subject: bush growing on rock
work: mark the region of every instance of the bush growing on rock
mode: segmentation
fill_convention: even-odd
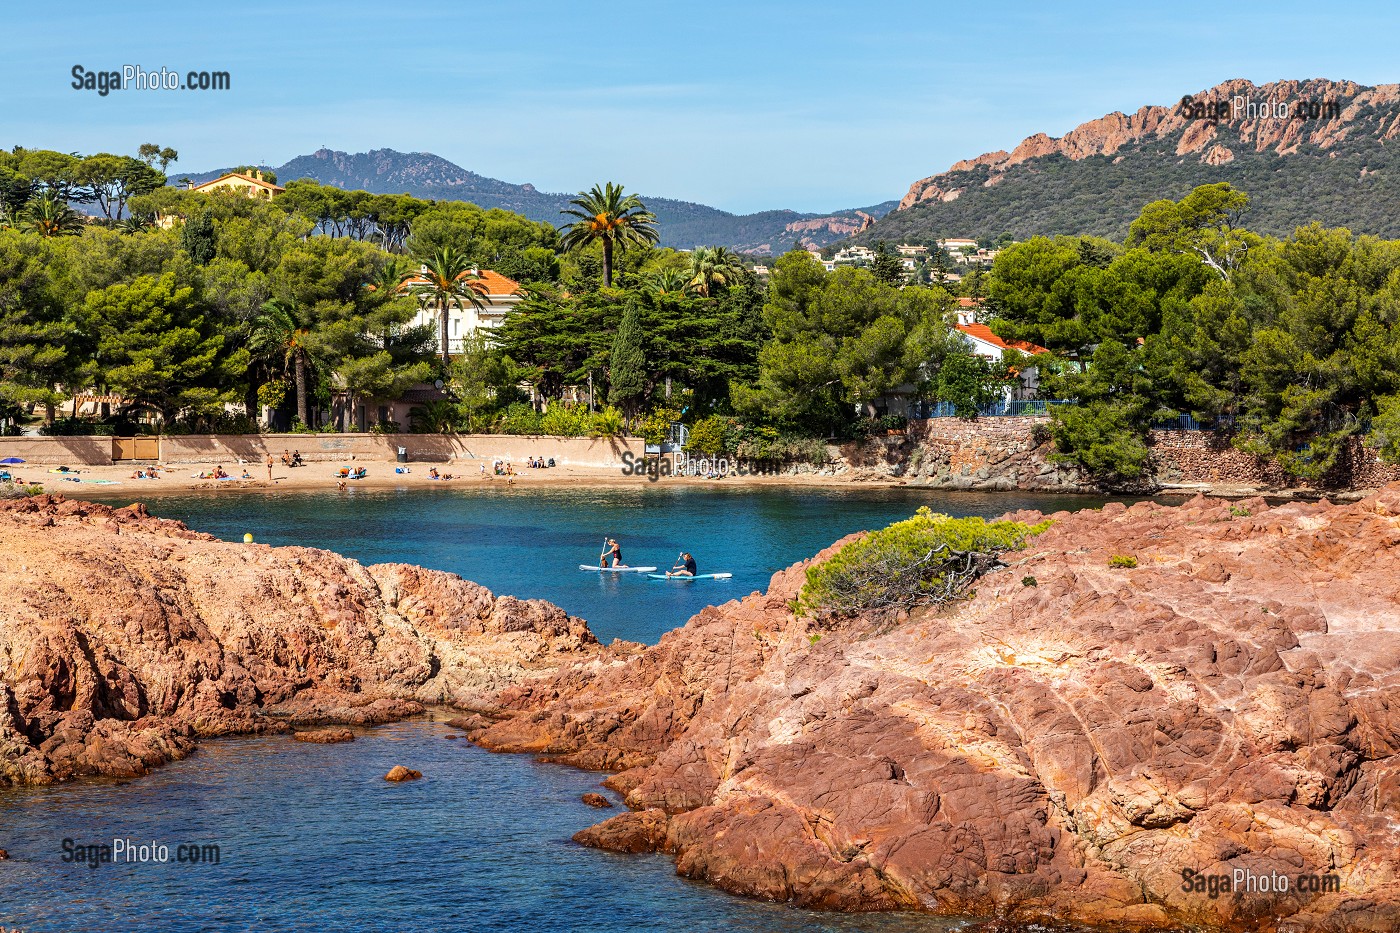
[[[1132,569],[1138,567],[1138,562],[1135,556],[1128,555],[1112,555],[1108,562],[1108,567],[1116,569]]]
[[[968,584],[985,573],[1003,565],[997,555],[1023,547],[1026,539],[1047,529],[1050,520],[1031,526],[1021,522],[1003,521],[988,522],[980,517],[955,518],[921,507],[914,516],[848,544],[827,561],[807,568],[807,580],[798,600],[798,611],[820,618],[827,616],[852,616],[862,612],[892,612],[930,602],[943,602],[962,594]]]

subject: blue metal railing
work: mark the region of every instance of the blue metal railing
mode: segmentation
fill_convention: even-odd
[[[1234,417],[1228,415],[1222,416],[1211,421],[1202,422],[1187,414],[1182,414],[1174,418],[1155,421],[1151,424],[1152,429],[1162,431],[1207,432],[1222,429],[1228,429],[1234,426]]]

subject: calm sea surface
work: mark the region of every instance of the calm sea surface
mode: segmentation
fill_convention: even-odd
[[[731,896],[676,877],[671,860],[658,856],[621,856],[578,847],[568,837],[606,815],[578,801],[602,776],[475,749],[438,722],[413,721],[359,731],[355,743],[322,747],[275,737],[206,741],[192,758],[130,783],[87,782],[56,787],[0,790],[0,844],[12,857],[0,865],[0,923],[26,931],[506,931],[850,931],[931,933],[960,927],[959,922],[906,915],[853,916],[816,913]],[[909,516],[920,504],[951,513],[993,516],[1015,508],[1080,508],[1103,501],[1086,497],[958,494],[899,490],[865,491],[646,489],[542,490],[520,488],[161,498],[149,501],[152,511],[235,541],[249,531],[261,542],[329,547],[365,562],[402,561],[458,572],[501,593],[546,598],[589,620],[598,636],[653,641],[704,606],[764,588],[771,574],[847,533]],[[619,536],[628,562],[668,566],[682,547],[695,553],[703,571],[733,571],[733,581],[682,584],[584,574],[576,565],[596,562],[603,535]],[[64,842],[109,844],[116,838],[168,847],[169,863],[83,865],[63,862]],[[219,864],[177,864],[180,844],[218,845]],[[399,763],[424,771],[424,780],[395,786],[381,778]]]

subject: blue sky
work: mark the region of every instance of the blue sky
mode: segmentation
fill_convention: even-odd
[[[317,148],[431,151],[484,175],[563,192],[611,179],[643,193],[693,200],[740,212],[782,207],[812,211],[861,206],[901,196],[911,182],[985,151],[1011,147],[1034,131],[1057,135],[1107,112],[1168,103],[1227,79],[1346,78],[1372,85],[1400,80],[1395,57],[1400,8],[1351,4],[1332,13],[1315,5],[1115,4],[842,2],[500,2],[268,2],[249,0],[215,5],[217,20],[194,4],[85,2],[30,4],[6,12],[11,40],[0,60],[0,145],[130,153],[147,140],[180,150],[176,173],[262,160],[274,166]],[[229,92],[121,92],[102,97],[70,87],[75,63],[96,71],[131,65],[230,71]]]

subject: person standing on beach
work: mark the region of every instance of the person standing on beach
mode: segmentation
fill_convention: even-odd
[[[266,464],[268,475],[268,481],[272,483],[273,477],[273,466],[274,464],[272,455],[268,453]]]

